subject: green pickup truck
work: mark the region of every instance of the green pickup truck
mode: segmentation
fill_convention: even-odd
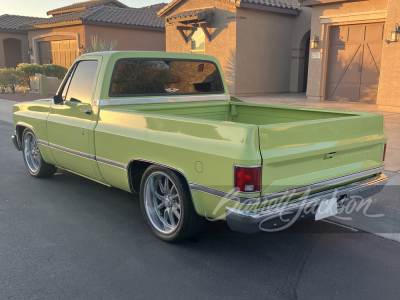
[[[28,171],[32,176],[40,178],[54,175],[58,167],[108,186],[116,187],[132,193],[140,193],[142,215],[156,236],[165,241],[174,242],[190,237],[203,230],[211,219],[226,220],[232,230],[247,233],[279,229],[295,221],[314,215],[317,220],[337,213],[337,209],[354,196],[367,197],[380,191],[388,179],[383,173],[386,139],[383,116],[379,114],[252,104],[244,103],[230,97],[222,69],[217,60],[212,56],[159,52],[102,52],[83,55],[74,63],[53,99],[21,103],[14,106],[15,133],[12,138],[14,144],[22,153]],[[321,205],[329,205],[330,211],[321,211]]]

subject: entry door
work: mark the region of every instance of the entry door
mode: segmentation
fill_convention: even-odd
[[[330,32],[330,43],[328,55],[327,77],[326,90],[326,100],[332,100],[371,103],[376,103],[379,81],[383,41],[384,23],[341,26],[332,26]]]
[[[62,96],[65,101],[61,104],[53,104],[51,108],[47,123],[48,139],[52,153],[59,166],[91,178],[98,179],[93,167],[95,159],[94,153],[91,153],[89,142],[91,132],[89,128],[95,117],[91,112],[92,108],[92,92],[94,88],[95,79],[99,63],[97,60],[78,61],[71,73],[62,91]]]

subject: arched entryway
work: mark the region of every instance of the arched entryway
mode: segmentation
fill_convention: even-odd
[[[22,55],[21,44],[21,40],[13,38],[8,38],[3,40],[3,45],[5,62],[5,66],[8,68],[14,68],[23,61]]]
[[[301,75],[300,73],[300,78],[302,78],[302,85],[300,85],[302,88],[302,92],[306,92],[307,91],[308,77],[309,59],[310,51],[310,31],[307,31],[303,37],[301,41],[300,49],[301,49],[304,54],[304,63],[301,69],[300,68]]]

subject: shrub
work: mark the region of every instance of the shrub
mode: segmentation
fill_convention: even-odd
[[[37,73],[43,74],[43,66],[35,64],[22,63],[18,65],[16,69],[17,71],[21,72],[21,78],[23,82],[24,85],[29,87],[30,85],[30,77],[34,76]]]
[[[118,41],[114,40],[106,39],[100,39],[96,36],[92,36],[90,37],[91,41],[91,47],[90,47],[83,49],[83,53],[101,52],[104,51],[113,51],[117,48]]]
[[[4,69],[0,69],[0,86],[2,90],[8,89],[12,91],[13,95],[15,92],[18,86],[20,86],[24,84],[23,78],[23,74],[21,71],[10,68],[11,69],[5,68]]]
[[[47,64],[42,66],[43,72],[43,74],[49,77],[56,77],[59,79],[63,79],[65,76],[68,70],[67,68],[57,65],[51,64]]]

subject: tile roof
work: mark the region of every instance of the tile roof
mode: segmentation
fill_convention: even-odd
[[[162,29],[165,27],[165,23],[164,19],[159,18],[155,12],[147,11],[140,9],[128,8],[130,9],[119,8],[104,6],[99,6],[94,8],[69,13],[41,20],[41,21],[30,24],[28,29],[39,28],[48,25],[55,25],[61,23],[80,21],[84,24],[87,23],[98,23],[102,25],[117,25],[130,26],[134,27],[139,26],[146,28],[157,28]]]
[[[289,4],[282,1],[272,0],[221,0],[225,2],[229,2],[239,7],[244,6],[247,4],[252,6],[251,8],[257,9],[257,5],[261,10],[262,8],[263,7],[269,7],[285,9],[298,11],[301,9]],[[168,11],[180,3],[183,0],[174,0],[171,2],[159,11],[158,14],[161,17],[165,15]]]
[[[20,26],[26,25],[41,20],[42,18],[31,17],[15,15],[10,15],[6,14],[0,16],[0,31],[1,29],[12,30],[20,30]]]
[[[184,11],[180,13],[167,18],[166,20],[168,23],[172,21],[177,21],[181,22],[188,21],[202,21],[213,16],[215,13],[213,8],[208,8],[210,9],[203,9],[187,11]]]
[[[297,7],[293,7],[293,5],[281,1],[273,0],[241,0],[241,3],[245,3],[257,5],[275,7],[279,8],[292,9],[299,10],[299,8]],[[233,1],[228,1],[231,2]]]
[[[121,8],[130,8],[117,0],[89,0],[91,1],[80,2],[70,5],[55,9],[52,10],[47,12],[47,15],[61,14],[70,11],[77,11],[96,7],[102,5],[109,4],[113,4],[118,6]]]

